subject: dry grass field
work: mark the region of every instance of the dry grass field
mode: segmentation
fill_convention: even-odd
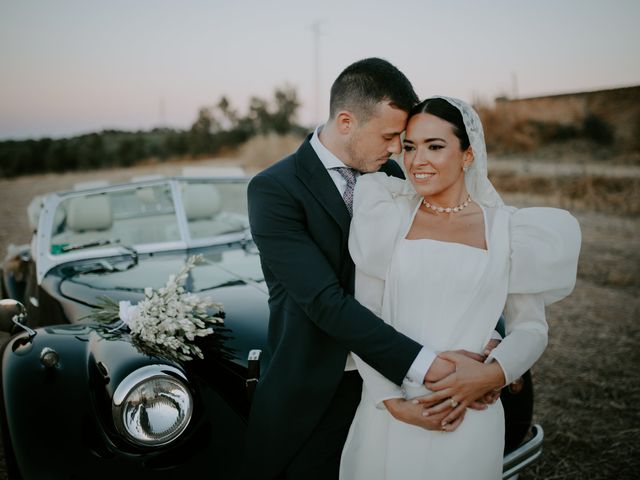
[[[619,176],[610,173],[616,169],[600,168],[586,173],[584,167],[568,168],[564,174],[550,164],[539,165],[530,161],[526,167],[517,167],[517,162],[496,161],[491,167],[494,181],[508,203],[519,207],[547,205],[568,208],[576,215],[582,227],[583,241],[576,289],[570,297],[548,309],[550,343],[545,353],[533,370],[536,392],[535,421],[543,425],[546,436],[542,459],[521,475],[520,480],[545,479],[638,479],[640,464],[640,189],[638,168],[632,168]],[[143,166],[122,170],[32,176],[0,180],[0,217],[4,221],[0,233],[0,252],[4,252],[9,243],[26,243],[29,238],[26,208],[32,196],[54,190],[70,188],[74,183],[101,178],[116,182],[138,175],[179,173],[186,163]],[[253,164],[246,161],[253,153],[264,152],[258,144],[251,152],[240,153],[241,162],[250,170]],[[222,165],[237,164],[230,160],[204,160],[198,165]],[[296,140],[291,140],[275,157],[295,148]]]

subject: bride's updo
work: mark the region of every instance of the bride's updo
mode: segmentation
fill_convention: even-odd
[[[421,113],[425,113],[433,115],[446,121],[452,124],[454,133],[459,139],[462,152],[470,146],[470,142],[466,130],[461,112],[454,106],[443,98],[431,98],[422,101],[413,107],[409,114],[409,120],[414,116]]]

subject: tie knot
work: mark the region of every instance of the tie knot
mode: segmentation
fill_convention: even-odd
[[[335,167],[334,169],[340,173],[342,177],[346,180],[347,184],[347,185],[351,185],[355,184],[356,180],[356,178],[355,174],[356,170],[352,168],[348,167]]]
[[[346,181],[346,187],[344,191],[342,196],[348,211],[350,215],[352,215],[353,201],[353,197],[354,189],[356,182],[356,170],[352,168],[348,167],[336,167],[335,170],[337,170]]]

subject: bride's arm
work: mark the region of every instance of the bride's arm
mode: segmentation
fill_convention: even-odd
[[[507,299],[504,312],[506,337],[488,356],[487,361],[496,360],[502,369],[505,379],[505,385],[511,383],[531,368],[540,357],[546,348],[548,339],[548,327],[545,314],[545,303],[542,295],[532,294],[510,294]]]
[[[444,423],[454,421],[469,404],[492,390],[497,390],[515,380],[534,365],[542,354],[547,344],[547,333],[548,329],[544,309],[545,303],[542,295],[532,294],[510,294],[505,305],[505,323],[506,337],[490,354],[484,364],[475,363],[453,352],[445,352],[439,356],[456,363],[456,372],[442,381],[426,386],[436,393],[424,398],[432,401],[450,399],[449,403],[459,405],[444,419]],[[443,410],[441,405],[427,409],[430,414],[436,414]]]
[[[356,266],[355,283],[355,298],[359,303],[367,308],[381,318],[382,307],[385,285],[385,281],[382,279],[364,272],[364,271]]]
[[[392,398],[404,398],[404,394],[401,387],[390,381],[376,370],[355,354],[351,353],[365,386],[370,393],[375,403],[377,408],[384,408],[383,401]],[[377,315],[381,315],[385,284],[384,280],[368,274],[356,267],[355,290],[355,298],[364,306]]]

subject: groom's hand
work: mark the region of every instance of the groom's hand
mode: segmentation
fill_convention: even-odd
[[[385,406],[391,415],[396,419],[405,423],[420,427],[429,430],[434,430],[452,432],[463,422],[465,412],[443,425],[445,418],[453,412],[451,407],[436,414],[428,414],[426,408],[434,404],[422,404],[401,398],[384,400]]]
[[[488,393],[500,388],[505,382],[503,371],[497,362],[485,363],[480,363],[454,352],[445,352],[438,355],[456,364],[456,372],[436,383],[430,383],[425,386],[435,393],[416,399],[420,402],[441,402],[448,399],[453,410],[444,420],[444,423],[448,423],[456,419],[458,415],[474,402],[480,400]],[[441,412],[442,406],[436,406],[428,409],[429,414],[437,414]]]
[[[426,374],[424,378],[424,383],[431,382],[436,382],[442,379],[455,372],[455,365],[454,363],[439,357],[436,357]]]
[[[424,378],[423,384],[438,382],[449,375],[455,372],[455,366],[453,363],[439,357],[437,356]],[[457,353],[479,362],[484,362],[493,349],[495,349],[499,344],[501,340],[493,338],[489,340],[483,351],[483,354],[477,353],[462,349],[455,350],[455,353]],[[484,403],[490,404],[496,401],[497,396],[493,392],[488,394],[484,399]],[[477,403],[471,406],[476,409]]]
[[[463,418],[467,408],[478,410],[486,410],[488,405],[495,403],[500,396],[501,388],[496,388],[486,393],[481,397],[473,401],[462,404],[457,404],[454,409],[451,403],[451,399],[447,399],[435,401],[431,395],[421,397],[414,399],[427,408],[426,413],[434,418],[439,418],[445,422],[441,428],[446,430],[455,424],[454,430],[459,425]],[[455,373],[457,367],[453,363],[437,356],[424,378],[424,385],[432,384],[441,380]],[[478,362],[483,363],[489,355],[499,344],[501,339],[491,338],[485,347],[482,354],[476,353],[465,350],[456,350],[455,352]],[[442,414],[447,415],[441,419]]]
[[[436,357],[424,378],[424,383],[433,383],[441,380],[455,372],[455,365],[454,363],[439,357]],[[456,350],[455,352],[482,363],[487,356],[476,353],[460,349],[462,350]],[[496,346],[498,341],[492,340],[485,348],[485,352],[492,350]],[[495,341],[497,343],[490,347],[491,343]]]

